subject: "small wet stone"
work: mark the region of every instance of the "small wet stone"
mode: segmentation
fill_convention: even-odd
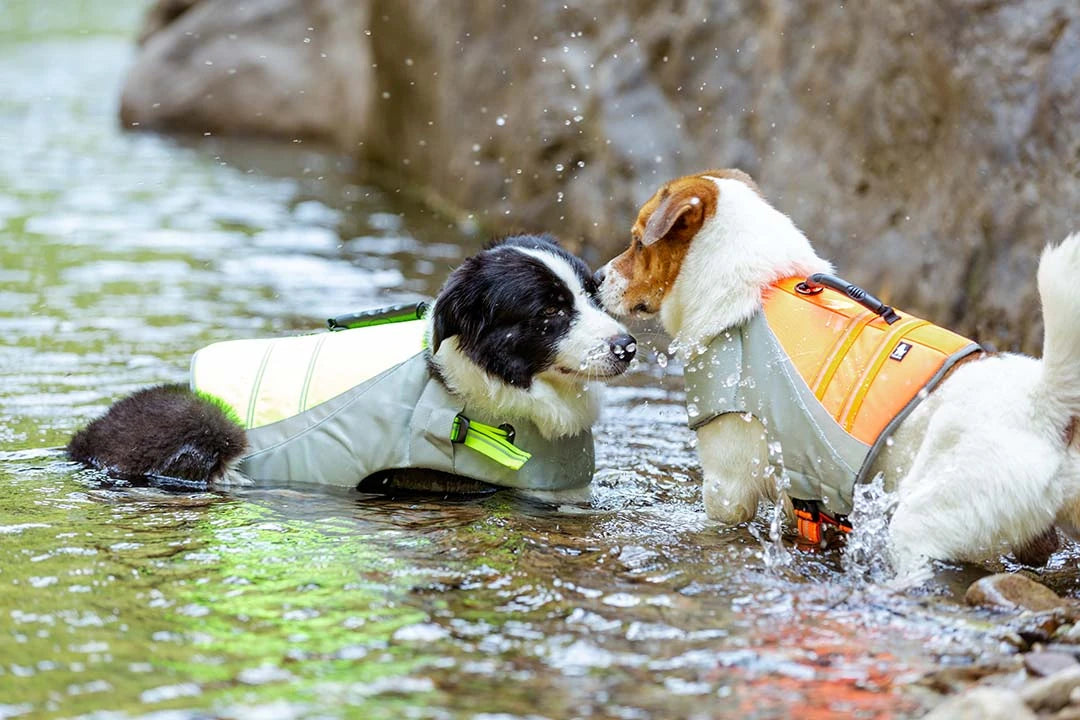
[[[1021,695],[1025,702],[1033,709],[1039,711],[1057,711],[1070,703],[1073,691],[1080,687],[1080,665],[1057,672],[1053,675],[1033,682],[1021,689]]]
[[[960,692],[987,677],[997,675],[1016,672],[1020,666],[1019,658],[1015,656],[1003,658],[995,658],[989,661],[971,665],[947,666],[926,675],[918,683],[943,695],[952,695]]]
[[[923,720],[1034,720],[1035,716],[1016,692],[1002,688],[988,687],[979,687],[947,700],[925,716]]]
[[[965,601],[970,605],[989,608],[1001,611],[1012,611],[1029,610],[1037,612],[1051,610],[1065,606],[1066,602],[1050,589],[1022,575],[1014,573],[1000,573],[982,578],[971,585],[965,593]]]
[[[1006,625],[1008,632],[1002,638],[1024,651],[1032,649],[1032,645],[1041,644],[1043,650],[1057,650],[1069,653],[1073,652],[1069,647],[1070,643],[1059,635],[1059,628],[1075,624],[1077,616],[1077,609],[1075,605],[1070,604],[1047,611],[1037,612],[1026,611],[1011,619]],[[1050,642],[1058,647],[1050,647]]]
[[[1078,666],[1077,660],[1072,654],[1053,651],[1037,651],[1028,653],[1024,657],[1024,665],[1029,674],[1040,677],[1049,676],[1066,669]]]

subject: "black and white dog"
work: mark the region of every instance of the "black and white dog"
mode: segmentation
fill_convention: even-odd
[[[427,357],[430,373],[471,407],[504,419],[530,421],[550,440],[576,435],[594,424],[600,408],[596,380],[624,373],[636,351],[635,341],[623,325],[602,311],[590,268],[546,235],[519,235],[500,240],[466,261],[450,275],[427,315]],[[67,447],[70,458],[122,478],[165,477],[205,483],[228,482],[231,465],[244,454],[247,444],[244,431],[221,407],[181,385],[166,385],[145,389],[115,403],[106,414],[75,434]]]

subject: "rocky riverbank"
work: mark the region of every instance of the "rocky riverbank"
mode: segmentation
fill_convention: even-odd
[[[120,115],[128,127],[196,133],[266,134],[288,141],[319,139],[353,155],[384,181],[472,213],[488,228],[544,228],[584,245],[595,262],[622,244],[636,206],[666,178],[711,166],[739,166],[753,174],[765,190],[851,278],[867,284],[895,303],[1007,347],[1037,351],[1040,335],[1033,275],[1039,247],[1077,228],[1080,186],[1080,6],[1071,0],[851,3],[788,0],[724,2],[717,0],[627,4],[613,0],[508,4],[462,0],[248,0],[160,0],[147,19],[138,56],[124,88]]]
[[[1045,586],[1020,573],[1001,573],[982,578],[968,588],[965,598],[968,604],[996,613],[996,622],[991,631],[1001,640],[1004,652],[1001,656],[986,662],[943,669],[923,679],[923,684],[936,691],[953,695],[925,717],[934,720],[1025,720],[1035,718],[1052,718],[1056,720],[1077,720],[1080,715],[1080,603],[1061,597]]]
[[[495,229],[550,229],[579,246],[596,263],[623,244],[636,207],[665,179],[704,167],[739,166],[753,174],[769,198],[793,218],[850,279],[866,284],[888,300],[1003,347],[1038,352],[1041,334],[1033,276],[1040,246],[1080,227],[1080,72],[1080,6],[1071,0],[850,3],[792,0],[721,2],[717,0],[629,4],[609,0],[507,4],[461,0],[159,0],[148,16],[120,104],[126,128],[195,134],[267,135],[288,143],[323,142],[356,158],[364,173]],[[1016,574],[980,580],[968,594],[971,604],[999,608],[988,626],[1003,645],[997,660],[948,668],[923,679],[927,687],[953,697],[935,711],[934,718],[1080,718],[1080,609]]]

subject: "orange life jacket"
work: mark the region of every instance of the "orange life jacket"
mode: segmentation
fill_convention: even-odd
[[[686,363],[688,416],[694,429],[729,411],[749,413],[764,421],[771,443],[779,441],[782,457],[779,461],[792,482],[787,492],[794,502],[801,535],[815,544],[820,540],[822,521],[850,529],[845,517],[851,508],[855,483],[867,481],[872,463],[889,435],[958,360],[982,349],[975,342],[916,317],[889,312],[889,321],[845,293],[790,277],[771,286],[764,295],[764,312],[714,338],[703,355]]]
[[[801,278],[790,278],[773,285],[765,295],[765,314],[768,324],[801,377],[828,412],[844,430],[866,444],[873,445],[889,424],[930,382],[946,363],[958,353],[967,354],[975,349],[973,341],[922,319],[906,314],[892,325],[853,299],[826,288],[816,288],[808,293]]]

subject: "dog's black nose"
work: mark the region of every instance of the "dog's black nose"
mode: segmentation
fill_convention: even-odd
[[[636,353],[636,339],[631,335],[625,333],[609,338],[609,348],[612,354],[619,360],[624,362],[628,362],[632,360]]]
[[[606,276],[607,272],[607,265],[605,264],[598,269],[595,273],[593,277],[595,283],[598,286],[602,285]]]

